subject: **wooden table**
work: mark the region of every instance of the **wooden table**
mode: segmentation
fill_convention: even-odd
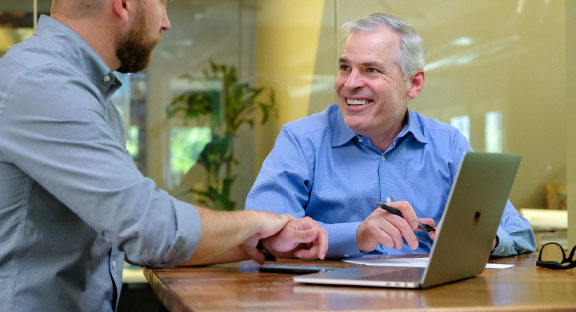
[[[232,264],[203,267],[185,267],[170,269],[145,269],[144,273],[153,290],[165,307],[171,311],[358,311],[397,309],[405,311],[428,309],[438,311],[576,311],[576,269],[561,271],[540,268],[535,266],[536,253],[515,257],[493,260],[489,262],[514,264],[514,267],[506,269],[488,269],[478,277],[423,290],[412,290],[333,286],[319,286],[294,283],[291,279],[293,275],[278,273],[259,273],[257,264],[251,261]],[[336,261],[316,261],[280,260],[279,263],[318,266],[329,266],[344,267],[352,264]]]

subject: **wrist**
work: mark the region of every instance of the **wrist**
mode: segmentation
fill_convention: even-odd
[[[491,251],[491,253],[494,253],[499,243],[499,239],[497,235],[494,240],[493,247]]]

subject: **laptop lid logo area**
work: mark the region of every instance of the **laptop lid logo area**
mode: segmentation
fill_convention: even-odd
[[[475,227],[478,223],[480,219],[481,212],[480,211],[476,211],[476,212],[474,216],[474,220],[473,224]]]

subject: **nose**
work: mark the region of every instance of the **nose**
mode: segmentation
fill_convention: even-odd
[[[345,81],[345,87],[353,89],[359,88],[363,87],[365,83],[363,78],[361,74],[358,70],[353,69],[350,73]]]
[[[170,29],[171,28],[171,24],[167,14],[165,12],[164,18],[162,20],[162,25],[161,23],[162,30],[166,31]]]

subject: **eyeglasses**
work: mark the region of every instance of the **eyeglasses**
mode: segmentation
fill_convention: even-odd
[[[558,270],[569,269],[576,267],[576,259],[574,258],[576,250],[576,246],[572,249],[568,257],[566,257],[566,253],[561,245],[557,243],[552,242],[546,244],[541,247],[538,259],[536,265],[541,267]]]

